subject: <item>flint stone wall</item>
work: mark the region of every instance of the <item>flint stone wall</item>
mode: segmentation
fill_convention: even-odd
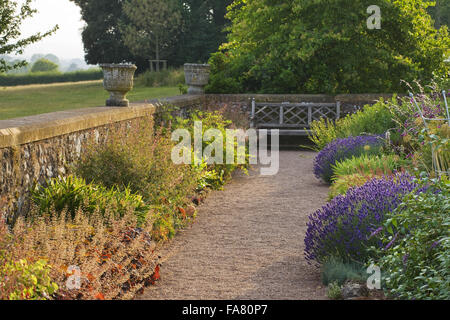
[[[143,119],[153,122],[154,114],[160,105],[154,101],[147,103],[136,103],[127,108],[119,107],[100,107],[58,112],[27,117],[0,121],[0,218],[5,218],[10,222],[19,215],[26,214],[29,208],[29,190],[36,183],[43,183],[50,178],[67,175],[72,164],[82,155],[90,142],[102,144],[109,140],[112,132],[119,132],[136,125]],[[165,100],[171,104],[183,107],[193,107],[200,104],[200,97],[177,97]]]

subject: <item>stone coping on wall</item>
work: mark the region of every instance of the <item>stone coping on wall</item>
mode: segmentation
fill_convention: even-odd
[[[130,107],[96,107],[56,112],[0,121],[0,148],[15,146],[46,139],[74,132],[97,127],[116,122],[150,115],[154,113],[155,106],[152,104],[137,103],[139,104],[130,104]]]
[[[223,102],[249,102],[254,97],[257,101],[272,102],[288,101],[317,102],[331,102],[338,101],[349,104],[358,104],[373,103],[381,98],[388,99],[393,96],[389,94],[349,94],[339,95],[301,94],[207,94],[205,95],[184,95],[132,103],[127,107],[97,107],[63,111],[7,120],[0,120],[0,148],[15,146],[46,139],[70,133],[97,127],[116,122],[147,116],[157,111],[158,107],[163,104],[169,104],[181,107],[206,102],[210,103]]]
[[[188,96],[177,96],[134,103],[130,103],[130,107],[96,107],[62,111],[6,120],[0,120],[0,148],[15,146],[42,140],[70,133],[98,127],[112,123],[122,121],[148,116],[154,113],[159,105],[164,104],[169,104],[182,106],[188,104],[200,102],[202,98],[201,96]]]

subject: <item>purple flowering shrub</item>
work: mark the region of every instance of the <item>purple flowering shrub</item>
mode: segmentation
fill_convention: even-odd
[[[401,202],[405,194],[412,192],[419,187],[407,173],[398,173],[394,176],[388,176],[373,179],[359,187],[349,189],[346,195],[339,195],[330,202],[312,214],[309,218],[305,240],[305,258],[310,262],[315,261],[321,264],[326,257],[332,256],[340,258],[345,261],[364,261],[367,256],[366,249],[372,246],[382,246],[381,240],[374,234],[382,231],[382,226],[385,221],[385,214],[394,210]]]
[[[355,137],[351,136],[347,138],[337,139],[328,144],[325,148],[321,150],[314,160],[314,175],[319,179],[321,179],[325,182],[330,183],[333,175],[333,171],[332,166],[338,162],[352,157],[353,156],[357,157],[363,154],[378,154],[384,143],[383,139],[380,136],[372,135],[366,136],[357,136]]]

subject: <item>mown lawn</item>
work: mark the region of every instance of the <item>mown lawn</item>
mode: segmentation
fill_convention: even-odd
[[[104,89],[101,81],[90,81],[78,83],[67,83],[44,85],[34,85],[11,87],[0,87],[0,120],[8,119],[58,111],[99,106],[103,106],[109,95]],[[131,101],[140,101],[161,98],[180,94],[178,87],[160,87],[156,88],[144,87],[135,87],[126,97]]]

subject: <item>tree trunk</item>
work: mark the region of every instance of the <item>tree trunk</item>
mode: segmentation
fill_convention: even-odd
[[[439,29],[441,26],[441,12],[440,14],[441,9],[441,5],[439,0],[437,0],[436,3],[435,9],[436,15],[435,14],[437,26]]]
[[[158,72],[160,71],[159,60],[160,56],[159,58],[159,37],[160,36],[156,35],[156,71]]]

